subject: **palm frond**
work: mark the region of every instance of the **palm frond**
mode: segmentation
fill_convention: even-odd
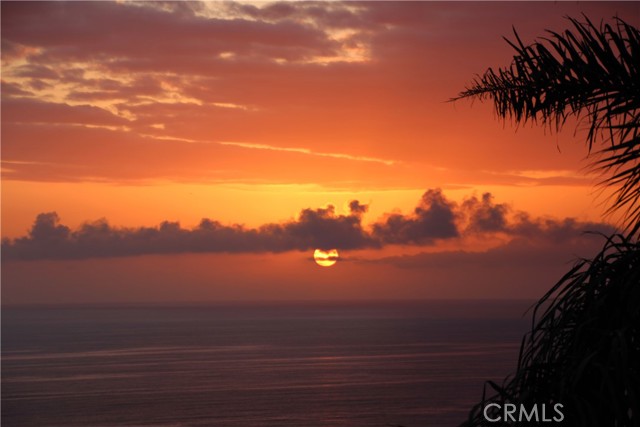
[[[602,175],[601,185],[614,188],[609,211],[623,211],[624,227],[630,237],[640,232],[640,148],[639,144],[640,118],[640,31],[617,17],[613,26],[608,24],[597,26],[585,17],[586,23],[569,17],[573,29],[560,33],[548,31],[549,36],[529,45],[524,44],[514,29],[515,41],[506,40],[517,52],[510,67],[495,69],[490,68],[481,76],[477,76],[468,87],[452,100],[471,98],[493,101],[498,117],[520,123],[539,121],[557,131],[561,130],[569,116],[576,117],[580,123],[586,123],[588,131],[586,139],[589,154],[594,158],[593,165]]]
[[[487,383],[494,393],[487,398],[486,388],[482,400],[471,412],[468,420],[462,426],[496,426],[484,418],[483,409],[491,403],[524,405],[528,410],[534,405],[562,403],[566,425],[593,426],[640,426],[640,288],[640,244],[630,242],[620,234],[608,239],[602,251],[591,260],[581,260],[535,305],[531,332],[523,338],[516,374],[500,386],[492,382]],[[517,422],[499,425],[521,425]]]

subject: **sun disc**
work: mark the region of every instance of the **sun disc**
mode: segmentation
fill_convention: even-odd
[[[329,267],[334,265],[337,261],[339,257],[338,251],[335,249],[328,250],[316,249],[314,252],[314,259],[317,264],[323,267]]]

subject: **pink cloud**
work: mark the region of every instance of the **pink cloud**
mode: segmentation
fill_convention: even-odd
[[[582,146],[561,158],[540,150],[542,133],[523,128],[517,135],[491,123],[489,110],[445,103],[476,73],[510,58],[510,48],[499,39],[517,25],[527,35],[540,35],[545,27],[564,27],[563,14],[584,10],[595,14],[594,19],[620,13],[635,16],[633,3],[584,4],[494,4],[410,2],[326,3],[220,4],[220,13],[228,17],[203,18],[203,5],[137,4],[106,2],[6,2],[2,4],[2,35],[7,64],[3,68],[3,158],[15,161],[59,164],[48,169],[14,165],[8,178],[35,180],[140,179],[212,180],[221,177],[210,170],[243,170],[222,179],[261,179],[280,182],[318,182],[328,169],[335,171],[335,181],[380,181],[388,169],[316,157],[309,166],[293,165],[290,174],[281,170],[284,163],[304,162],[307,157],[285,150],[257,154],[248,149],[216,146],[216,142],[228,141],[325,153],[339,153],[351,158],[377,158],[411,165],[393,173],[394,185],[407,185],[445,177],[449,183],[585,184],[580,179],[565,177],[530,179],[511,174],[513,170],[574,169],[582,155]],[[325,56],[339,57],[356,44],[369,50],[363,62],[308,63],[304,61]],[[126,124],[129,130],[112,131],[60,126],[65,123],[114,126]],[[458,171],[456,177],[430,172],[439,166]],[[572,147],[570,133],[552,141],[563,147]],[[213,142],[205,147],[178,143],[177,139]],[[11,68],[11,62],[20,56],[27,63]],[[265,154],[273,166],[264,165]],[[55,128],[42,123],[58,123]],[[154,140],[149,135],[167,140]]]

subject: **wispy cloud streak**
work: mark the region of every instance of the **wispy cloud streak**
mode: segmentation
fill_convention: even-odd
[[[294,153],[298,153],[316,156],[351,160],[358,161],[371,162],[384,164],[390,166],[398,163],[394,161],[378,158],[363,156],[358,156],[341,153],[329,153],[314,151],[308,148],[292,147],[280,147],[264,144],[236,142],[228,142],[219,142],[218,144],[253,149],[289,152]]]

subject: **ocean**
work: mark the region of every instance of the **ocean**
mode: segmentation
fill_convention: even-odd
[[[485,380],[500,381],[515,369],[522,336],[530,327],[530,314],[522,316],[532,301],[424,301],[416,302],[314,302],[198,304],[174,306],[81,306],[2,307],[2,427],[105,427],[128,426],[186,427],[199,426],[250,427],[371,427],[375,426],[434,427],[456,426],[465,419],[471,406],[481,398]]]

